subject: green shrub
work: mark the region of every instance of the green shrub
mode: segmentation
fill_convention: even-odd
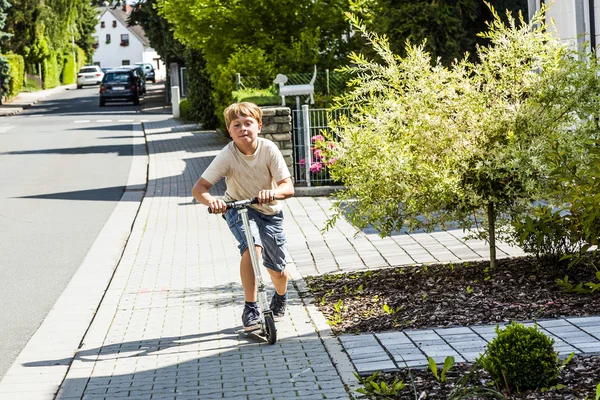
[[[37,80],[33,79],[26,78],[26,80],[25,84],[22,89],[23,92],[36,92],[41,90],[42,88],[40,84]]]
[[[2,94],[8,98],[11,98],[15,96],[20,92],[23,85],[24,77],[24,61],[22,56],[15,54],[10,53],[1,56],[8,62],[10,67],[8,83],[8,92]]]
[[[568,213],[562,213],[558,210],[546,205],[534,208],[532,215],[526,217],[522,220],[514,221],[513,224],[517,238],[517,242],[522,249],[527,253],[535,255],[538,259],[545,259],[555,263],[565,254],[575,254],[580,252],[584,244],[580,231],[574,222],[573,216]]]
[[[58,55],[56,52],[51,52],[48,58],[44,59],[43,66],[43,79],[44,89],[48,89],[56,87],[60,85],[61,65],[59,64]]]
[[[61,80],[62,84],[65,85],[72,84],[76,83],[76,73],[79,69],[77,68],[76,61],[73,54],[67,54],[64,59],[64,68],[62,69]]]
[[[245,89],[232,92],[233,102],[251,102],[257,104],[258,106],[277,105],[281,104],[281,97],[275,94],[269,89]]]
[[[184,99],[179,102],[180,113],[180,117],[185,120],[190,120],[190,114],[189,116],[190,110],[190,103],[188,99]]]
[[[534,327],[527,327],[519,323],[511,323],[504,329],[496,328],[497,337],[489,344],[486,352],[478,361],[500,388],[519,391],[551,386],[558,376],[560,369],[557,353],[553,349],[554,340],[544,334]]]

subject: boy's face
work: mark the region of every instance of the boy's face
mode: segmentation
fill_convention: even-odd
[[[233,140],[238,146],[244,147],[255,142],[262,128],[262,124],[259,124],[254,117],[239,116],[232,120],[228,128],[228,132]]]

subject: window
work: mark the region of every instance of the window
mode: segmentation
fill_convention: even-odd
[[[111,43],[111,36],[110,34],[106,34],[106,42],[107,44]]]
[[[121,34],[121,38],[120,45],[123,46],[129,46],[129,35],[127,34]]]
[[[112,25],[114,27],[118,26],[117,25],[117,21],[115,20],[113,20]]]
[[[123,66],[128,65],[130,65],[130,60],[122,60],[122,64]]]
[[[101,28],[105,28],[105,21],[101,21]]]

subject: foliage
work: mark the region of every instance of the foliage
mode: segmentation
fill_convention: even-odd
[[[66,54],[64,58],[64,66],[61,72],[61,76],[60,80],[62,84],[67,85],[76,83],[76,72],[78,71],[75,58],[73,54]]]
[[[551,263],[556,263],[566,254],[580,253],[584,243],[581,239],[581,234],[578,232],[570,214],[561,215],[561,211],[547,205],[539,205],[532,210],[531,215],[527,215],[524,220],[517,220],[513,221],[518,244],[526,253],[533,254],[541,261],[547,261]]]
[[[367,395],[383,397],[396,396],[400,395],[400,391],[404,389],[405,385],[404,383],[396,378],[389,386],[384,380],[377,381],[377,378],[380,372],[376,372],[367,377],[362,377],[355,373],[355,376],[364,387],[357,389],[357,392]]]
[[[221,112],[234,101],[232,93],[236,90],[234,78],[236,71],[244,70],[248,71],[250,75],[263,76],[270,76],[274,75],[274,65],[265,51],[260,49],[249,47],[243,47],[230,54],[227,60],[224,64],[218,66],[215,71],[210,72],[207,65],[207,70],[210,74],[214,89],[213,94],[215,102],[215,106],[218,114],[220,125],[224,127],[224,120]],[[263,88],[267,88],[270,84],[265,81]]]
[[[455,365],[455,360],[453,356],[446,356],[441,372],[438,373],[438,369],[435,361],[432,357],[428,357],[428,364],[429,368],[434,376],[439,382],[444,383],[446,382],[446,373]]]
[[[351,10],[365,21],[367,29],[381,35],[385,34],[389,39],[391,49],[394,53],[404,55],[404,47],[407,41],[414,43],[420,43],[425,42],[425,50],[432,55],[433,60],[439,57],[443,65],[449,65],[456,59],[461,59],[466,51],[471,54],[476,54],[476,45],[486,45],[487,41],[483,38],[478,38],[477,33],[485,29],[485,22],[494,17],[483,1],[469,0],[462,0],[454,1],[444,0],[433,2],[426,0],[407,1],[399,0],[373,0],[371,1],[355,1]],[[509,9],[515,16],[520,9],[527,13],[527,2],[523,0],[497,0],[492,3],[502,16]]]
[[[190,120],[190,115],[189,117],[190,109],[190,103],[188,99],[184,97],[184,99],[180,101],[179,105],[180,113],[180,117],[185,120],[188,121]]]
[[[348,0],[338,0],[303,2],[288,0],[261,0],[250,2],[232,2],[225,6],[215,0],[156,0],[160,15],[166,18],[173,28],[175,38],[188,46],[202,51],[206,61],[206,70],[211,79],[217,116],[222,124],[221,111],[233,101],[231,92],[236,89],[234,84],[235,74],[262,76],[266,77],[266,82],[271,83],[277,73],[311,71],[315,63],[321,69],[337,67],[353,42],[348,25],[344,20],[343,11],[348,8]]]
[[[185,61],[188,74],[188,92],[187,96],[190,103],[189,116],[190,120],[196,121],[201,123],[205,129],[214,129],[217,124],[217,119],[215,115],[215,104],[212,95],[212,85],[207,75],[204,57],[200,51],[191,49],[185,50]]]
[[[16,96],[21,90],[23,84],[24,78],[24,61],[22,56],[15,54],[11,54],[2,55],[10,66],[10,78],[8,84],[8,93],[3,94],[9,98]]]
[[[164,61],[167,66],[172,62],[183,62],[185,46],[174,38],[173,31],[174,29],[167,19],[159,15],[157,7],[157,0],[146,0],[144,1],[139,1],[134,5],[128,20],[129,26],[140,25],[144,30],[144,32],[151,45]],[[187,71],[192,74],[195,71]]]
[[[11,36],[11,34],[3,31],[5,27],[7,18],[7,10],[11,7],[11,3],[7,0],[0,0],[0,39],[1,41],[4,37]],[[1,46],[0,49],[2,48]]]
[[[519,391],[551,386],[559,375],[560,365],[557,354],[553,348],[554,340],[545,335],[535,327],[526,327],[522,324],[513,322],[504,329],[496,328],[497,337],[489,343],[486,353],[479,360],[483,368],[487,371],[498,386],[510,391],[514,390]]]
[[[232,91],[233,102],[241,102],[245,101],[254,103],[260,106],[273,105],[278,105],[281,103],[281,99],[279,95],[274,94],[272,90],[268,89],[246,89],[242,90]]]
[[[48,58],[44,59],[43,63],[44,89],[54,88],[60,85],[60,80],[62,68],[62,59],[57,52],[51,52]]]
[[[348,94],[337,98],[337,107],[350,108],[351,116],[336,123],[328,138],[338,143],[331,155],[339,160],[330,168],[331,177],[344,183],[346,189],[336,194],[335,206],[339,212],[327,223],[332,225],[342,212],[359,229],[371,225],[385,235],[404,227],[430,229],[456,222],[463,229],[476,228],[474,234],[481,239],[495,239],[487,233],[493,228],[502,238],[509,239],[510,216],[519,215],[530,206],[532,200],[547,196],[549,165],[544,156],[552,142],[559,142],[568,149],[576,149],[591,130],[587,116],[598,113],[599,78],[596,64],[588,64],[585,53],[575,57],[544,25],[543,11],[528,23],[508,17],[508,25],[494,12],[495,18],[483,35],[491,44],[478,49],[479,62],[458,61],[449,68],[433,61],[423,46],[407,45],[405,58],[391,52],[386,38],[369,32],[355,17],[349,16],[352,24],[374,48],[382,62],[369,61],[363,55],[352,53],[349,65],[341,70],[353,75]],[[494,211],[488,219],[485,212],[491,205]]]
[[[37,80],[25,78],[25,84],[22,88],[23,93],[24,92],[36,92],[42,89]]]

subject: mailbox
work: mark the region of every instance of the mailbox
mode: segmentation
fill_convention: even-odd
[[[310,104],[314,104],[314,83],[316,79],[317,73],[317,69],[315,64],[314,68],[314,72],[311,80],[308,84],[292,85],[286,85],[288,78],[282,74],[278,74],[273,82],[279,85],[279,93],[282,99],[282,105],[285,106],[285,96],[301,96],[305,95],[309,96]]]

